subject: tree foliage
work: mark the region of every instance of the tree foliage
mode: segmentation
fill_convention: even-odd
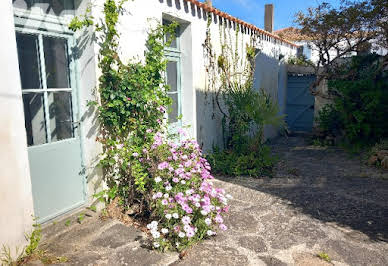
[[[381,67],[382,62],[380,57],[376,55],[369,55],[365,56],[353,57],[350,64],[343,66],[339,72],[339,78],[335,79],[329,81],[329,93],[333,96],[334,100],[333,104],[325,107],[320,113],[318,120],[319,126],[329,134],[336,136],[343,134],[346,142],[350,144],[362,145],[375,143],[381,139],[388,137],[388,72]]]
[[[325,78],[327,78],[336,73],[335,69],[340,58],[348,55],[354,52],[360,52],[369,47],[371,42],[383,47],[388,48],[387,44],[388,30],[388,2],[385,0],[372,0],[352,1],[342,0],[340,7],[336,8],[325,2],[314,8],[309,8],[306,13],[300,12],[296,14],[296,21],[299,25],[302,33],[313,45],[319,54],[319,58],[316,68],[316,73],[318,77],[316,83],[312,84],[311,89],[313,93],[317,92],[312,90],[315,87]],[[387,57],[383,60],[387,61]]]

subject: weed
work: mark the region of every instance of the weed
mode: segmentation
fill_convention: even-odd
[[[28,262],[36,260],[40,260],[44,264],[63,263],[69,260],[65,257],[57,257],[49,254],[45,251],[39,249],[39,245],[42,237],[41,231],[42,233],[41,225],[36,222],[36,218],[32,218],[35,222],[33,225],[34,229],[31,233],[25,235],[28,245],[20,250],[17,246],[15,250],[16,258],[14,259],[11,253],[11,249],[7,246],[3,245],[0,255],[0,259],[1,265],[5,265],[16,266],[28,263]]]
[[[78,222],[80,225],[85,218],[85,214],[83,213],[81,213],[78,217]]]
[[[65,225],[66,227],[67,225],[67,227],[71,225],[71,221],[70,220],[66,220]]]
[[[32,255],[36,250],[37,249],[41,239],[41,230],[42,232],[41,226],[40,224],[35,222],[35,224],[33,224],[34,229],[31,234],[26,234],[26,239],[29,243],[25,249],[25,254],[28,256]],[[36,218],[34,218],[34,221],[36,221]]]
[[[94,212],[97,212],[97,210],[96,206],[91,206],[87,209],[89,209]]]
[[[24,256],[25,249],[19,250],[19,247],[16,247],[15,250],[15,254],[18,256],[14,260],[11,254],[11,250],[8,246],[4,245],[3,244],[2,249],[0,255],[0,261],[2,264],[0,265],[12,265],[10,266],[18,265],[18,262],[22,260]]]
[[[317,254],[317,258],[318,257],[323,260],[329,262],[331,262],[331,259],[328,254],[324,252],[321,252]]]

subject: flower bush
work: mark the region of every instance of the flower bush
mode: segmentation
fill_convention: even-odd
[[[103,8],[104,18],[96,27],[101,43],[99,59],[99,66],[101,73],[99,80],[99,100],[89,103],[97,106],[101,132],[98,139],[103,147],[100,164],[104,171],[104,180],[109,188],[95,195],[101,200],[109,202],[117,198],[124,212],[132,208],[136,217],[151,221],[148,225],[153,239],[153,246],[163,251],[174,249],[182,250],[200,240],[215,234],[218,229],[223,230],[228,229],[223,222],[222,213],[227,212],[229,208],[224,190],[213,187],[209,163],[203,158],[197,142],[188,139],[182,129],[177,138],[170,138],[167,129],[166,113],[171,101],[167,94],[168,88],[164,76],[167,61],[164,56],[164,48],[169,46],[169,42],[164,43],[165,35],[173,36],[177,24],[160,25],[150,30],[146,41],[145,60],[124,62],[120,59],[119,46],[120,35],[116,29],[119,17],[124,11],[125,0],[105,0]],[[75,17],[69,27],[74,31],[94,24],[91,14],[86,14],[82,20]]]
[[[152,222],[147,226],[150,230],[154,240],[153,247],[163,250],[172,249],[183,250],[199,240],[215,235],[217,230],[228,230],[221,215],[229,210],[228,199],[231,195],[226,195],[224,190],[220,188],[215,188],[212,181],[213,177],[210,172],[210,165],[203,157],[198,144],[195,140],[172,141],[165,138],[159,132],[154,135],[154,142],[149,150],[145,150],[138,158],[147,167],[152,178],[150,182],[150,201]],[[185,135],[181,129],[180,134]]]

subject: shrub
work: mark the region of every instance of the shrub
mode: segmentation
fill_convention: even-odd
[[[214,187],[212,182],[213,178],[210,173],[210,164],[203,158],[198,144],[192,140],[185,140],[178,144],[172,141],[166,141],[161,133],[157,133],[154,138],[154,143],[149,151],[145,150],[138,160],[148,168],[152,178],[148,183],[147,189],[150,202],[150,216],[153,220],[148,226],[154,239],[154,247],[162,250],[175,249],[181,250],[186,248],[198,241],[216,234],[217,229],[226,230],[227,228],[223,221],[222,213],[227,212],[229,208],[227,204],[228,200],[224,190]]]
[[[271,96],[263,90],[256,91],[252,88],[250,83],[246,83],[246,88],[237,85],[225,97],[229,115],[225,135],[227,136],[226,141],[226,149],[221,151],[219,148],[214,148],[213,153],[207,156],[213,168],[214,172],[218,174],[234,176],[245,175],[256,177],[266,175],[270,175],[276,160],[271,154],[270,148],[263,143],[264,139],[264,129],[266,125],[283,126],[283,117],[279,114],[279,110],[277,104],[273,102]]]
[[[308,66],[315,66],[313,62],[311,60],[307,59],[305,55],[300,55],[302,56],[293,57],[289,57],[287,61],[287,64],[293,65]]]
[[[148,226],[154,239],[154,247],[164,251],[171,249],[185,249],[197,241],[215,234],[218,226],[221,230],[226,230],[221,213],[228,211],[227,198],[223,189],[214,188],[211,181],[210,166],[202,156],[198,144],[190,140],[180,141],[181,137],[174,140],[167,138],[167,130],[166,111],[171,102],[167,94],[168,88],[164,76],[167,61],[164,55],[164,48],[169,46],[172,38],[165,44],[164,39],[165,35],[173,36],[177,24],[162,25],[150,30],[146,43],[145,62],[133,61],[126,63],[121,61],[118,50],[120,37],[116,29],[119,17],[124,11],[123,5],[126,1],[104,0],[104,20],[96,28],[100,35],[101,43],[99,62],[101,73],[99,80],[99,90],[100,100],[89,104],[97,105],[101,132],[99,139],[103,146],[100,163],[104,171],[104,176],[108,189],[95,195],[102,200],[108,201],[117,200],[122,206],[124,211],[130,208],[136,209],[136,216],[152,222]],[[76,17],[69,26],[75,30],[94,24],[90,15],[85,15],[83,21]]]
[[[217,148],[214,149],[213,153],[209,154],[207,158],[212,166],[214,173],[222,175],[231,176],[240,176],[245,175],[254,177],[258,177],[266,175],[271,175],[273,166],[277,160],[276,157],[272,156],[271,152],[269,147],[265,145],[260,145],[260,149],[255,151],[239,153],[231,150],[224,150],[222,151]]]
[[[316,119],[318,125],[319,125],[320,129],[324,131],[325,135],[328,135],[335,136],[339,135],[343,128],[343,122],[339,113],[335,108],[335,106],[328,104],[330,105],[325,105],[319,112],[318,116]]]
[[[329,92],[334,98],[333,105],[329,106],[322,110],[318,119],[319,126],[323,129],[331,131],[335,134],[343,130],[346,143],[359,146],[372,144],[380,139],[388,137],[388,75],[386,70],[384,70],[383,59],[377,55],[373,54],[371,55],[353,57],[348,64],[343,64],[340,68],[336,70],[335,76],[329,82]]]

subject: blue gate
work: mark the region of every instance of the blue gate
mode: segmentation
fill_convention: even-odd
[[[314,107],[315,99],[309,90],[309,86],[315,81],[315,75],[288,75],[287,92],[287,102],[286,109],[287,119],[286,119],[288,127],[291,131],[296,131],[311,132],[312,130],[314,115]]]

